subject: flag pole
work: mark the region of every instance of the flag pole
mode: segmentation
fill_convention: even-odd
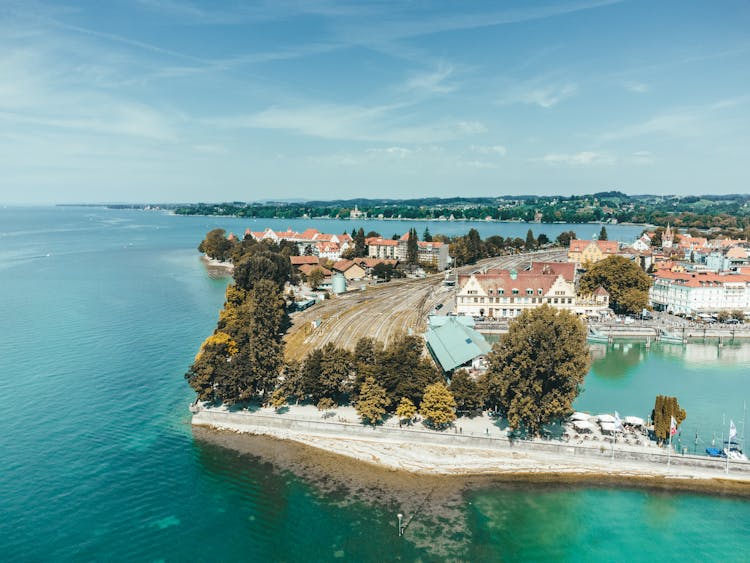
[[[672,440],[672,436],[676,433],[677,427],[677,423],[674,417],[670,416],[669,442],[668,457],[668,468],[671,462]]]

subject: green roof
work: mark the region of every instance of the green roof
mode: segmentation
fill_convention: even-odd
[[[426,333],[427,346],[435,360],[444,371],[450,371],[472,360],[478,356],[486,354],[490,351],[491,347],[480,333],[465,325],[454,317],[446,317],[449,319],[439,326],[431,328]]]

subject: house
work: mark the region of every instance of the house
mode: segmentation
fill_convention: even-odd
[[[407,260],[408,254],[408,242],[409,236],[407,232],[397,240],[374,237],[367,238],[365,242],[368,249],[368,256],[372,258],[395,259],[403,262]],[[418,263],[432,266],[441,271],[447,268],[449,260],[449,245],[438,241],[417,241],[418,253]]]
[[[347,281],[352,280],[358,280],[364,278],[366,275],[366,269],[352,260],[340,260],[334,264],[333,269],[335,271],[343,274]]]
[[[442,316],[430,318],[430,326],[425,336],[427,348],[436,364],[441,368],[443,372],[449,373],[458,368],[471,365],[479,359],[490,353],[491,347],[480,333],[473,329],[473,320],[469,317]]]
[[[331,270],[329,270],[321,266],[310,264],[304,264],[299,266],[298,270],[306,276],[309,276],[310,272],[315,269],[320,269],[325,277],[330,277],[332,274]]]
[[[293,268],[300,270],[300,267],[304,265],[314,266],[318,266],[320,262],[318,256],[290,256],[290,261]]]
[[[619,244],[617,241],[589,240],[579,240],[575,239],[570,241],[568,253],[568,261],[574,263],[578,266],[582,266],[585,264],[593,264],[611,256],[617,255],[619,251]]]

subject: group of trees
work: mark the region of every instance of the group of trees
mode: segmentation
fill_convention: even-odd
[[[185,376],[198,395],[198,400],[220,402],[230,404],[269,394],[275,387],[284,362],[284,347],[282,338],[289,325],[283,290],[286,283],[291,280],[292,272],[288,254],[288,247],[282,248],[272,243],[264,243],[246,240],[241,243],[232,243],[231,253],[234,264],[234,283],[227,287],[226,300],[215,330],[204,342]],[[201,245],[207,252],[219,237],[226,240],[221,229],[210,232]]]
[[[518,237],[505,237],[498,235],[494,235],[482,240],[477,230],[473,228],[465,235],[443,240],[450,243],[450,254],[458,265],[472,264],[478,260],[485,258],[499,256],[510,253],[525,251],[532,251],[550,245],[552,242],[546,234],[542,233],[536,238],[532,229],[528,229],[525,239]],[[572,230],[559,234],[555,241],[555,245],[568,247],[569,241],[576,238],[576,234]]]
[[[565,222],[573,224],[613,220],[618,222],[643,223],[665,226],[669,223],[676,227],[706,229],[713,228],[742,230],[750,227],[750,195],[658,196],[629,196],[617,190],[584,195],[560,196],[509,196],[478,198],[421,198],[409,200],[365,200],[367,199],[256,204],[237,202],[214,204],[199,204],[175,207],[175,213],[186,215],[215,215],[262,218],[347,217],[355,205],[371,217],[382,216],[389,219],[438,219],[452,216],[456,219],[483,220],[489,217],[495,220],[509,220],[534,221],[540,216],[543,223]]]
[[[653,422],[654,432],[657,439],[661,441],[665,441],[669,439],[671,428],[671,421],[674,417],[676,424],[675,429],[686,419],[686,411],[680,407],[676,397],[657,395],[651,417]]]
[[[611,256],[587,267],[587,270],[580,280],[580,293],[591,293],[601,286],[610,293],[610,307],[616,314],[639,314],[649,303],[649,290],[652,284],[652,279],[635,263],[622,256]]]

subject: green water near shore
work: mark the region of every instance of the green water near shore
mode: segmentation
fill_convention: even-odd
[[[203,217],[175,217],[157,213],[68,208],[62,209],[0,209],[0,393],[4,400],[0,415],[0,539],[4,561],[230,561],[400,561],[629,560],[747,560],[750,502],[733,498],[587,487],[487,484],[466,489],[460,481],[395,475],[308,452],[302,461],[285,459],[286,443],[250,444],[243,452],[193,435],[187,406],[194,396],[182,378],[202,339],[213,330],[226,283],[208,278],[194,248],[216,221]],[[721,413],[738,419],[749,384],[747,349],[726,347],[719,352],[693,345],[684,349],[609,348],[595,362],[577,407],[587,410],[644,415],[657,392],[676,394],[704,435],[721,429]],[[398,538],[395,515],[401,510],[413,520],[403,538]],[[223,218],[221,225],[239,232],[244,222]]]

